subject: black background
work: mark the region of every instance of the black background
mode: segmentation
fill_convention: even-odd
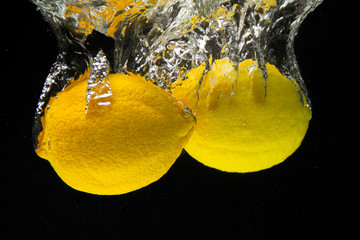
[[[284,163],[265,171],[248,174],[235,174],[225,173],[203,166],[184,153],[163,178],[147,187],[128,194],[116,196],[97,196],[76,191],[64,184],[47,161],[36,156],[31,144],[31,129],[35,107],[45,79],[57,55],[56,39],[34,5],[27,1],[2,1],[1,30],[3,42],[0,48],[2,61],[0,73],[1,105],[0,115],[1,125],[1,197],[6,199],[1,206],[3,239],[262,239],[359,239],[359,190],[356,163],[359,159],[358,149],[359,141],[359,73],[358,36],[360,29],[352,6],[346,1],[325,0],[303,23],[295,43],[296,53],[303,77],[306,81],[313,104],[313,115],[308,132],[300,148]]]

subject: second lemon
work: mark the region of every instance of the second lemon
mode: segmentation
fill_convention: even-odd
[[[311,109],[302,103],[301,98],[305,99],[295,84],[285,77],[272,65],[266,64],[268,77],[265,83],[261,69],[257,66],[256,61],[249,59],[242,62],[237,66],[227,58],[214,61],[210,70],[205,74],[205,64],[189,71],[185,81],[179,81],[173,91],[176,98],[192,108],[197,120],[193,135],[185,148],[188,153],[197,160],[206,165],[221,170],[231,172],[252,172],[269,168],[283,161],[299,147],[306,133],[311,115]]]

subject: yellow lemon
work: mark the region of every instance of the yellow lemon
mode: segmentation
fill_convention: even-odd
[[[42,120],[43,130],[39,136],[39,143],[36,151],[39,156],[48,160],[62,180],[70,186],[78,190],[90,193],[107,195],[122,194],[139,189],[157,180],[165,174],[180,154],[184,146],[188,142],[194,123],[194,118],[185,113],[182,104],[175,102],[172,96],[160,88],[146,81],[138,75],[110,74],[109,81],[112,95],[103,100],[95,97],[91,100],[85,115],[87,84],[88,76],[83,75],[80,79],[74,81],[64,90],[50,100]]]
[[[183,102],[194,110],[197,121],[192,137],[185,148],[188,153],[197,160],[206,165],[221,170],[231,172],[248,172],[257,171],[271,167],[283,161],[299,147],[306,133],[311,115],[309,107],[303,105],[300,98],[306,99],[297,92],[297,86],[284,76],[272,65],[266,64],[268,77],[266,83],[266,93],[265,89],[265,82],[261,71],[257,66],[255,61],[249,59],[242,62],[236,67],[232,61],[224,59],[215,61],[210,71],[204,74],[205,64],[187,72],[187,79],[174,88],[173,92],[177,99]]]

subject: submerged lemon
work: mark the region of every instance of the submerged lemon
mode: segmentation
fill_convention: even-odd
[[[44,129],[39,136],[39,144],[36,152],[41,157],[47,159],[64,182],[75,189],[89,193],[109,195],[126,193],[143,187],[157,180],[165,174],[180,154],[184,146],[188,141],[192,131],[194,119],[186,114],[182,105],[174,101],[173,97],[158,87],[136,75],[110,74],[109,79],[112,95],[106,99],[109,104],[100,105],[97,99],[91,100],[85,115],[87,83],[87,77],[83,76],[75,81],[55,97],[51,98],[42,120]]]
[[[197,160],[206,165],[221,170],[231,172],[248,172],[257,171],[271,167],[283,161],[297,149],[301,143],[307,130],[311,114],[309,107],[303,105],[300,98],[297,88],[290,80],[286,78],[272,65],[266,64],[268,77],[266,83],[266,93],[265,89],[265,82],[261,71],[253,60],[246,60],[240,63],[237,69],[230,60],[216,60],[209,72],[204,75],[205,64],[189,71],[187,75],[188,78],[176,87],[173,92],[177,99],[183,102],[194,110],[197,121],[192,137],[185,148],[188,153]]]

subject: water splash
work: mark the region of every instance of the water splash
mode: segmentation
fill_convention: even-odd
[[[88,82],[87,94],[86,95],[87,104],[85,108],[85,113],[87,113],[88,108],[91,101],[94,102],[95,100],[97,105],[102,106],[110,105],[109,97],[112,96],[111,85],[108,80],[109,70],[109,63],[103,51],[99,51],[99,52],[93,60],[91,66],[91,70]]]
[[[34,131],[36,137],[42,128],[40,119],[50,96],[54,96],[84,72],[90,69],[91,73],[88,82],[87,102],[96,97],[104,99],[100,104],[108,104],[106,98],[111,95],[111,88],[107,81],[107,74],[132,72],[143,76],[154,83],[171,92],[174,82],[184,78],[189,70],[206,62],[206,72],[211,66],[211,59],[228,58],[236,64],[248,58],[255,58],[266,80],[267,75],[265,64],[269,63],[275,65],[279,71],[297,86],[303,103],[310,106],[310,100],[294,54],[294,41],[300,25],[307,15],[320,4],[323,0],[220,0],[216,1],[204,0],[120,0],[32,0],[38,7],[46,21],[50,22],[58,41],[59,55],[50,72],[43,89],[36,112]],[[95,88],[101,88],[102,94],[95,94]]]

